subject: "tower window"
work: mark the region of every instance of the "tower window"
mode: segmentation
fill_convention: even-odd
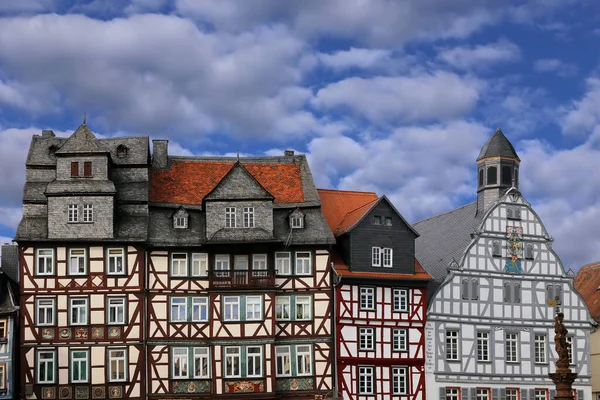
[[[514,186],[517,187],[518,187],[518,170],[516,167],[514,170],[514,183],[515,181]]]
[[[484,173],[483,169],[480,169],[479,172],[479,177],[478,184],[480,187],[483,186],[484,182]]]
[[[502,169],[502,174],[501,178],[502,184],[510,185],[512,182],[512,177],[511,173],[512,169],[510,166],[503,166]]]
[[[497,167],[489,167],[487,170],[487,184],[497,184]]]

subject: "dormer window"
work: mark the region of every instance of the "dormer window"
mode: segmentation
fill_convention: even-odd
[[[381,216],[374,216],[373,219],[373,223],[376,225],[381,225],[382,223]]]
[[[225,210],[225,227],[228,228],[235,228],[236,226],[236,208],[234,207],[226,207]]]
[[[388,226],[392,226],[392,218],[390,217],[385,217],[385,225]]]
[[[301,210],[297,208],[289,215],[289,220],[290,228],[293,229],[299,229],[304,228],[304,218],[305,214]]]
[[[187,212],[184,208],[180,208],[173,216],[173,225],[175,229],[184,229],[188,227],[188,214]]]
[[[117,156],[119,157],[123,157],[127,155],[128,155],[128,150],[130,149],[124,145],[119,145],[117,148]]]
[[[244,207],[243,212],[244,228],[253,228],[255,227],[254,220],[254,207]]]
[[[92,177],[92,162],[90,161],[85,161],[84,164],[84,177]]]
[[[78,177],[79,175],[79,162],[71,162],[71,177]]]

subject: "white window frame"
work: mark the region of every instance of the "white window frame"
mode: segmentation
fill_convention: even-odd
[[[181,252],[173,252],[170,256],[170,277],[188,277],[188,254]]]
[[[188,222],[188,217],[184,215],[177,215],[179,216],[174,216],[173,221],[173,225],[175,229],[183,229],[187,228]]]
[[[36,365],[36,380],[38,384],[52,384],[56,382],[56,350],[38,350],[37,354]],[[42,378],[42,365],[44,365],[45,376]],[[51,355],[51,357],[42,359],[42,355]],[[51,373],[52,379],[48,379],[49,371],[53,371]]]
[[[490,332],[486,331],[477,331],[476,336],[477,336],[476,340],[477,346],[477,362],[491,362],[490,353]]]
[[[393,266],[393,249],[391,248],[383,248],[382,257],[382,266],[388,268],[392,268]]]
[[[84,204],[82,210],[82,218],[83,216],[82,222],[85,223],[92,223],[94,222],[94,218],[93,205],[91,204]]]
[[[457,388],[446,388],[445,391],[446,392],[445,399],[448,400],[459,400],[459,389]]]
[[[208,379],[211,377],[210,373],[211,369],[210,360],[210,352],[208,347],[194,347],[193,350],[193,375],[194,379]],[[201,366],[200,370],[200,374],[197,374],[197,363],[199,362]],[[204,365],[206,365],[206,373],[204,373],[203,369]]]
[[[534,362],[537,364],[547,364],[547,351],[546,347],[547,341],[547,336],[544,334],[534,334]]]
[[[237,227],[236,220],[236,208],[234,207],[225,207],[225,227],[228,228],[235,228]]]
[[[89,311],[89,298],[85,297],[69,297],[69,326],[79,326],[88,325]],[[78,301],[83,300],[85,304],[79,304],[75,305],[73,301]],[[84,315],[84,321],[79,321],[79,316]],[[78,321],[75,323],[73,317],[77,315],[78,317]],[[82,315],[79,310],[84,310]]]
[[[291,275],[291,252],[275,252],[275,263],[277,275]]]
[[[519,400],[519,389],[513,388],[507,388],[506,391],[506,395],[505,399],[508,400]]]
[[[223,321],[240,321],[241,307],[240,296],[223,296]],[[227,312],[228,308],[231,310],[229,312],[231,317],[227,318]],[[237,309],[237,318],[235,318],[233,311]]]
[[[169,306],[169,322],[176,322],[180,323],[183,322],[187,322],[187,297],[180,297],[176,296],[174,297],[170,297]],[[174,312],[174,307],[176,307],[176,312]],[[183,315],[183,318],[180,317]],[[178,317],[175,319],[174,317]]]
[[[250,377],[254,378],[263,376],[263,350],[262,346],[246,346],[246,377]],[[258,353],[250,352],[251,348],[253,350],[258,350]],[[251,371],[251,362],[254,367],[254,371]],[[257,373],[256,367],[258,367],[258,371]]]
[[[54,275],[54,249],[45,248],[36,249],[36,275],[40,276],[47,275]],[[40,268],[43,263],[43,270],[41,273]],[[43,252],[51,252],[48,254],[40,254]]]
[[[254,215],[255,217],[254,211],[254,207],[244,207],[243,210],[243,220],[244,228],[254,228],[255,226],[255,220]]]
[[[263,297],[259,295],[254,295],[250,296],[246,296],[245,301],[246,299],[245,321],[261,321],[263,318]]]
[[[408,329],[402,328],[396,328],[392,330],[392,350],[399,352],[404,352],[408,351]]]
[[[233,270],[236,271],[248,271],[249,259],[248,255],[241,255],[237,254],[239,255],[234,255],[234,261]]]
[[[304,227],[304,217],[302,216],[291,216],[290,219],[290,225],[292,229],[300,229]]]
[[[107,325],[122,325],[126,323],[127,308],[126,306],[127,304],[126,297],[107,297],[107,313],[106,317]],[[113,320],[111,313],[114,309],[115,318]],[[119,309],[121,309],[121,317],[119,320]]]
[[[76,204],[69,204],[68,207],[68,223],[78,223],[79,221],[79,206]]]
[[[127,348],[119,348],[117,349],[108,349],[108,382],[127,382],[127,372],[128,368],[127,361]],[[113,369],[113,362],[115,363],[116,371]],[[118,377],[121,372],[124,377],[120,378]],[[116,372],[117,377],[113,377],[113,372]],[[119,353],[120,351],[123,355],[115,355],[115,353]],[[122,370],[120,364],[120,363],[122,363]]]
[[[231,269],[230,260],[230,255],[228,254],[216,254],[215,257],[215,265],[214,267],[215,271],[228,271]]]
[[[507,363],[519,363],[519,340],[518,333],[509,332],[505,334],[505,359]]]
[[[192,262],[191,271],[191,276],[199,276],[203,277],[208,276],[208,253],[192,253],[191,258]]]
[[[191,322],[204,322],[208,321],[209,309],[209,297],[203,296],[199,297],[192,297],[191,304],[192,302],[191,309],[192,307],[191,318]],[[198,318],[195,318],[196,310],[197,309]],[[204,313],[204,319],[202,316]]]
[[[393,289],[393,311],[398,312],[408,312],[408,293],[409,293],[408,289]]]
[[[376,246],[372,247],[372,266],[375,267],[380,267],[381,265],[381,248],[379,247],[374,247]]]
[[[448,329],[445,333],[445,346],[446,360],[453,361],[459,361],[459,331],[455,329]]]
[[[125,275],[125,248],[108,248],[107,251],[107,275]],[[121,263],[119,268],[119,259]]]
[[[284,346],[275,346],[276,370],[276,377],[288,377],[292,375],[291,354],[291,350],[289,345]]]
[[[359,306],[360,310],[375,310],[375,288],[371,287],[359,287],[360,298],[359,302]]]
[[[56,298],[36,298],[36,326],[54,326],[56,321]],[[41,318],[42,314],[45,317]],[[45,320],[42,322],[41,320]]]
[[[295,271],[296,275],[312,275],[312,252],[295,252]]]
[[[252,269],[255,271],[259,271],[267,270],[267,254],[253,254],[252,257]]]
[[[547,400],[548,398],[548,391],[545,389],[535,389],[534,394],[534,400]]]
[[[371,351],[375,350],[375,328],[371,327],[358,327],[359,339],[359,350],[366,351]]]
[[[0,319],[0,340],[1,340],[7,339],[8,331],[7,333],[8,320],[6,319]]]
[[[374,366],[358,366],[358,395],[370,395],[374,394]]]
[[[295,299],[294,316],[294,320],[299,321],[307,321],[312,320],[312,295],[296,295],[294,301]]]
[[[308,376],[312,375],[312,368],[313,370],[312,361],[312,345],[296,345],[296,371],[298,376]]]
[[[88,383],[90,380],[90,353],[88,349],[72,349],[69,353],[69,375],[71,383]],[[79,364],[79,377],[75,377],[75,363]],[[75,353],[82,353],[86,356],[82,358],[75,358]],[[82,366],[86,367],[85,368],[85,377],[82,379],[81,375],[83,370]]]
[[[80,275],[87,275],[87,249],[83,248],[69,248],[69,275],[73,276]],[[80,271],[81,260],[83,260],[83,272]],[[73,262],[75,257],[78,261],[76,266]],[[73,252],[82,252],[82,254],[73,254]],[[77,267],[76,271],[73,267]]]
[[[409,381],[408,376],[408,367],[402,366],[392,366],[392,395],[404,395],[408,394]]]
[[[224,358],[223,362],[224,374],[224,378],[238,378],[242,376],[242,365],[241,360],[242,354],[240,346],[229,346],[223,348]],[[235,368],[237,362],[237,375],[235,372]],[[229,365],[229,360],[231,360],[231,365]],[[227,370],[231,368],[231,370]]]
[[[7,367],[5,363],[0,363],[0,390],[5,390],[6,388],[6,384],[7,376],[6,369]]]
[[[290,296],[276,296],[276,320],[291,320],[291,300]],[[284,316],[287,309],[287,317]]]
[[[185,347],[173,347],[171,357],[171,373],[173,379],[188,379],[190,374],[189,373],[189,348]],[[176,370],[177,362],[179,360],[179,375]]]

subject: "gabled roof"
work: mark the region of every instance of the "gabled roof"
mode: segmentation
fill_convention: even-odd
[[[235,164],[234,160],[222,161],[212,161],[199,158],[191,159],[181,159],[171,158],[171,168],[166,170],[153,169],[150,193],[150,202],[155,203],[165,203],[195,205],[201,205],[203,200],[225,177]],[[301,165],[296,163],[280,163],[274,162],[270,163],[254,162],[243,160],[242,165],[256,181],[274,197],[274,203],[301,203],[305,202]]]
[[[520,161],[520,160],[513,146],[500,129],[499,127],[492,136],[488,140],[484,145],[480,152],[479,156],[477,157],[477,161],[489,157],[495,157],[499,156],[504,157],[514,158]]]
[[[109,153],[108,148],[99,141],[85,123],[76,128],[77,129],[55,153],[56,154],[90,153]]]
[[[17,244],[2,244],[1,261],[1,270],[11,279],[16,282],[20,281],[18,280],[19,269],[19,250]]]
[[[353,227],[372,207],[378,200],[377,195],[373,192],[366,192],[348,191],[324,189],[317,189],[322,203],[322,210],[334,236],[339,236],[345,233]]]
[[[591,317],[597,321],[600,321],[600,262],[596,262],[582,267],[574,279],[573,284],[575,288],[582,296],[585,300],[589,309]]]
[[[414,274],[393,273],[385,272],[371,272],[351,271],[347,265],[344,262],[342,258],[338,253],[336,249],[331,250],[331,258],[334,265],[335,272],[342,277],[359,278],[382,279],[399,280],[397,279],[418,280],[426,281],[431,280],[431,276],[425,271],[416,258],[414,261]]]
[[[205,197],[206,200],[211,199],[225,199],[229,200],[242,199],[266,199],[273,200],[274,196],[258,182],[256,178],[238,161],[237,161],[224,177],[219,182]]]
[[[0,269],[0,315],[12,313],[18,310],[18,300],[16,297],[18,294],[18,288],[17,284],[13,281]]]

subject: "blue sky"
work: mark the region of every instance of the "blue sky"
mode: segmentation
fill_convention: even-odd
[[[600,236],[595,229],[600,218],[600,74],[599,64],[600,8],[593,0],[480,1],[476,0],[329,0],[280,1],[122,0],[25,0],[0,2],[0,167],[5,171],[0,178],[0,240],[11,238],[19,221],[25,157],[31,136],[47,128],[65,136],[76,130],[86,111],[88,126],[100,136],[143,135],[170,140],[171,154],[281,154],[286,148],[307,154],[318,187],[373,191],[387,195],[410,222],[465,204],[475,199],[475,158],[484,142],[499,126],[516,147],[521,159],[521,191],[532,204],[555,239],[554,247],[568,269],[600,259]]]

